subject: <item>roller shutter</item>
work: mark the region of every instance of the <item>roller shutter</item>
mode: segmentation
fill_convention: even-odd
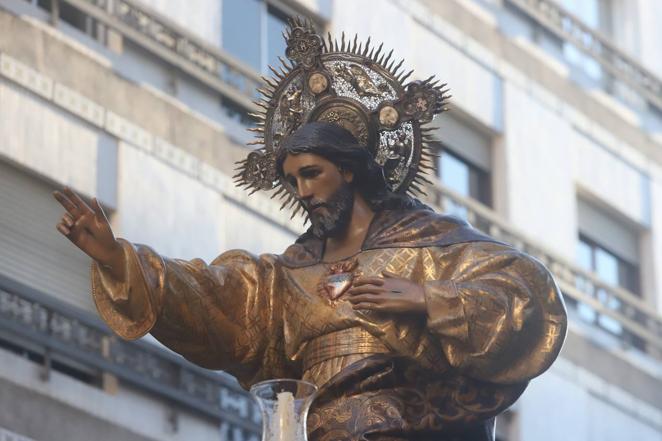
[[[95,311],[90,294],[89,270],[90,259],[58,233],[55,226],[63,212],[62,207],[50,195],[56,187],[0,159],[0,274],[74,306],[89,311]]]

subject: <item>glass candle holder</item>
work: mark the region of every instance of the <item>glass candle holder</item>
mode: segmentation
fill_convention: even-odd
[[[276,379],[257,383],[251,387],[250,393],[258,402],[262,415],[262,422],[263,428],[262,441],[307,441],[306,418],[318,387],[311,383],[299,380],[287,379]]]

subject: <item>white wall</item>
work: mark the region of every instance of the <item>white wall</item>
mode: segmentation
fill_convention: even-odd
[[[220,46],[221,38],[221,22],[222,0],[141,0],[141,2],[203,40],[217,47]]]
[[[530,237],[569,259],[574,261],[577,235],[575,194],[573,182],[573,158],[575,151],[572,144],[573,134],[568,122],[536,101],[528,92],[510,84],[506,84],[504,95],[505,120],[504,125],[504,147],[500,153],[505,155],[508,218],[517,227]]]
[[[295,240],[295,236],[248,209],[239,205],[201,182],[179,171],[126,143],[120,144],[118,212],[113,222],[118,234],[130,241],[147,244],[163,255],[187,259],[198,257],[208,262],[224,251],[235,248],[242,248],[254,253],[273,252],[279,253]]]
[[[647,291],[654,294],[651,300],[656,303],[656,309],[662,316],[662,167],[658,166],[651,166],[653,179],[651,187],[651,198],[652,202],[651,211],[652,227],[651,225],[650,233],[645,236],[646,242],[644,248],[650,257],[644,270],[648,276],[646,282]]]
[[[555,441],[559,440],[612,441],[634,440],[641,441],[660,441],[660,433],[653,423],[637,415],[637,409],[632,408],[633,402],[611,402],[596,395],[586,384],[596,381],[589,375],[580,374],[572,379],[559,374],[558,370],[553,369],[539,379],[534,379],[517,404],[519,427],[522,441]]]
[[[40,175],[64,185],[69,185],[90,196],[97,195],[97,149],[102,135],[94,128],[81,123],[79,119],[51,106],[45,105],[42,100],[31,93],[0,78],[0,154]]]
[[[642,172],[622,158],[618,156],[579,132],[574,132],[572,139],[572,148],[575,153],[575,178],[578,186],[592,194],[641,227],[648,227],[650,223],[648,208],[650,204],[649,194],[643,187],[648,184],[648,179]]]
[[[118,202],[118,212],[113,221],[118,234],[130,241],[147,244],[163,255],[188,259],[198,257],[208,260],[213,259],[219,250],[223,249],[224,239],[216,225],[222,205],[222,199],[219,194],[192,178],[174,169],[144,152],[121,142],[119,159]]]
[[[652,70],[658,77],[662,77],[662,58],[660,55],[660,41],[662,41],[662,27],[660,23],[662,15],[662,2],[655,0],[639,0],[630,2],[632,7],[638,14],[639,27],[638,31],[639,35],[640,59],[647,68]]]
[[[405,57],[404,67],[408,70],[415,69],[414,73],[409,79],[424,79],[434,74],[441,81],[449,84],[452,96],[451,108],[458,107],[488,128],[499,131],[501,127],[501,104],[502,83],[499,76],[479,62],[468,57],[433,30],[423,26],[392,1],[374,0],[362,1],[361,9],[379,12],[374,14],[357,14],[352,0],[338,0],[334,2],[331,34],[339,38],[343,30],[352,40],[355,33],[359,34],[359,41],[365,41],[370,35],[372,43],[384,43],[383,50],[387,53],[393,48],[393,57],[398,61]],[[441,23],[445,28],[451,30],[449,23]],[[417,2],[411,2],[411,7],[415,7]],[[436,16],[429,19],[440,21]]]

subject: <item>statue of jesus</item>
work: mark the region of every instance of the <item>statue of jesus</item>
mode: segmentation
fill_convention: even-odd
[[[292,378],[307,380],[320,388],[307,420],[310,440],[424,440],[493,441],[495,417],[519,397],[531,379],[545,371],[558,356],[566,331],[566,314],[560,293],[548,270],[537,260],[472,228],[466,221],[439,214],[402,190],[413,182],[400,163],[409,163],[415,173],[420,161],[419,121],[434,113],[436,96],[421,81],[400,89],[372,74],[370,65],[353,56],[338,61],[339,48],[331,44],[310,55],[306,45],[292,43],[303,39],[316,44],[307,27],[296,22],[288,43],[288,56],[301,65],[273,89],[265,127],[267,147],[246,161],[240,179],[256,187],[277,183],[307,215],[311,227],[281,254],[254,255],[242,250],[227,251],[208,264],[199,259],[188,261],[163,257],[151,248],[115,238],[105,214],[95,198],[90,206],[70,188],[53,194],[66,210],[56,229],[92,258],[92,293],[101,318],[120,336],[132,340],[148,333],[195,364],[232,373],[245,388],[265,379]],[[346,62],[349,72],[364,71],[363,82],[372,81],[375,93],[390,94],[384,103],[352,91],[352,83],[334,75],[334,63]],[[289,102],[281,96],[292,92],[292,84],[301,86],[299,108],[303,121],[279,120]],[[313,61],[296,52],[296,48],[306,49]],[[298,74],[301,82],[289,81]],[[360,118],[367,111],[371,118]]]

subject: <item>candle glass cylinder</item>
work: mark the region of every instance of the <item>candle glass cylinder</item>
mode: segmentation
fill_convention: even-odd
[[[311,383],[299,380],[287,379],[277,379],[257,383],[251,387],[250,392],[258,402],[262,414],[263,428],[262,441],[307,441],[306,422],[308,411],[318,388]]]

